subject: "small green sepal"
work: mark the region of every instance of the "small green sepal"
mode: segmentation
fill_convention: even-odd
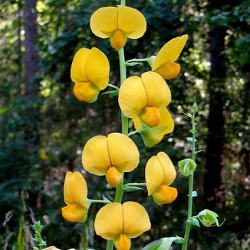
[[[197,130],[193,129],[189,130],[189,132],[193,134],[194,134],[198,132]]]
[[[147,61],[151,68],[153,68],[153,66],[156,56],[152,56],[148,58],[147,57]]]
[[[119,92],[119,90],[116,90],[112,91],[108,91],[101,94],[103,95],[107,95],[118,96]]]
[[[113,202],[111,201],[107,198],[104,196],[102,196],[103,200],[111,203]]]
[[[131,66],[142,65],[142,63],[136,62],[131,62],[124,64],[127,66]]]
[[[134,186],[123,186],[122,189],[126,192],[132,192],[140,190],[144,190],[142,188]]]
[[[193,137],[186,137],[187,141],[191,142],[195,141],[196,142],[198,140],[191,138]]]
[[[187,223],[193,226],[201,227],[200,226],[200,224],[198,219],[196,218],[192,218],[189,220],[187,220]]]
[[[192,159],[187,158],[187,159],[182,160],[178,162],[179,171],[180,171],[183,176],[188,176],[194,172],[196,168],[197,165],[196,164]]]

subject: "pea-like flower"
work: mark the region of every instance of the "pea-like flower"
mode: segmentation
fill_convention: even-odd
[[[163,152],[161,152],[156,155],[158,156],[153,156],[149,159],[147,163],[145,172],[146,178],[146,183],[149,197],[151,194],[155,203],[159,205],[171,203],[176,199],[177,195],[177,189],[168,186],[173,182],[176,177],[176,170],[167,154]]]
[[[151,228],[151,225],[149,217],[144,207],[139,204],[135,202],[126,202],[122,204],[116,202],[107,205],[101,208],[98,212],[96,216],[94,227],[95,227],[96,234],[107,240],[113,240],[115,246],[117,250],[130,250],[131,242],[130,238],[135,238]]]
[[[143,15],[137,10],[133,8],[125,6],[119,6],[117,7],[105,7],[101,8],[94,12],[90,20],[90,26],[93,33],[97,36],[101,38],[110,38],[110,45],[118,51],[126,45],[127,37],[133,39],[137,39],[143,36],[146,30],[146,21]]]
[[[106,175],[107,182],[112,186],[115,187],[120,183],[123,177],[123,172],[130,172],[136,168],[139,162],[139,152],[134,142],[128,137],[122,134],[118,133],[112,133],[107,136],[96,136],[90,139],[86,144],[83,150],[82,159],[82,163],[85,170],[91,173],[99,176]]]
[[[155,127],[159,125],[161,121],[161,110],[166,109],[171,100],[171,95],[170,90],[164,79],[158,74],[154,72],[146,72],[141,75],[141,77],[137,76],[132,76],[125,80],[121,86],[118,99],[120,107],[122,111],[126,116],[130,118],[134,118],[138,117],[141,121],[150,127]]]
[[[95,102],[98,96],[99,92],[107,87],[109,81],[109,77],[110,67],[109,62],[106,56],[103,52],[96,48],[92,48],[91,50],[86,48],[81,48],[75,55],[71,67],[71,79],[75,84],[73,90],[74,94],[78,100],[86,102],[91,103]]]
[[[67,205],[61,209],[62,213],[62,215],[67,221],[74,222],[81,222],[81,223],[85,222],[87,218],[87,214],[89,206],[87,203],[87,191],[88,193],[86,181],[83,176],[78,172],[77,171],[73,173],[69,171],[66,175],[64,185],[64,200]]]
[[[151,147],[159,143],[163,139],[164,135],[168,134],[172,132],[174,128],[174,123],[172,118],[168,110],[166,109],[162,109],[164,110],[160,110],[161,119],[159,125],[155,127],[149,127],[142,123],[140,119],[137,117],[133,119],[135,128],[141,135],[143,139],[145,146],[150,147]]]
[[[179,56],[185,45],[188,38],[188,35],[182,35],[184,36],[174,38],[167,43],[162,47],[154,60],[152,64],[152,70],[157,73],[161,75],[164,79],[170,79],[174,78],[179,74],[180,70],[180,65],[174,62],[175,61],[177,60]]]

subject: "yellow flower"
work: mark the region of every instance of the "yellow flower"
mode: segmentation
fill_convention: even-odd
[[[161,110],[165,109],[171,100],[171,94],[168,86],[163,78],[158,74],[154,72],[146,72],[141,75],[141,79],[139,76],[134,76],[127,78],[121,86],[118,99],[120,107],[122,111],[127,117],[131,118],[135,118],[137,117],[143,122],[150,127],[155,127],[159,125],[161,120]]]
[[[159,205],[171,203],[172,202],[176,199],[177,195],[177,189],[168,186],[173,182],[176,177],[176,170],[167,154],[161,152],[156,155],[158,156],[153,156],[149,159],[147,163],[145,172],[146,178],[146,183],[149,197],[151,194],[153,198],[155,203]]]
[[[138,130],[142,137],[145,145],[148,147],[151,147],[159,143],[163,139],[164,135],[168,134],[172,132],[174,128],[174,123],[172,118],[168,110],[166,109],[162,109],[164,110],[160,110],[161,119],[159,125],[155,127],[151,128],[141,122],[141,120],[137,117],[133,119],[135,129]]]
[[[64,200],[67,205],[61,209],[62,213],[62,215],[67,221],[74,222],[81,222],[81,223],[85,222],[87,218],[87,214],[89,206],[86,201],[87,197],[87,185],[85,180],[83,176],[78,172],[77,171],[73,173],[69,171],[66,175],[64,185]]]
[[[159,52],[156,57],[153,63],[152,68],[153,71],[156,72],[166,79],[170,79],[174,78],[179,74],[180,70],[180,65],[174,62],[175,61],[177,60],[179,56],[185,45],[188,38],[188,35],[182,35],[184,36],[174,38],[164,45]]]
[[[116,187],[121,181],[123,177],[123,172],[130,172],[136,168],[139,162],[139,152],[136,146],[132,140],[128,137],[122,134],[118,133],[112,133],[107,136],[96,136],[90,139],[86,144],[83,150],[82,159],[82,163],[84,168],[89,172],[96,175],[100,176],[105,175],[108,182],[111,186]]]
[[[136,9],[124,6],[120,6],[118,7],[105,7],[101,8],[94,12],[90,20],[90,26],[93,33],[97,36],[103,38],[110,38],[110,42],[112,47],[118,51],[126,45],[127,37],[133,39],[137,39],[143,36],[146,30],[146,21],[143,15]]]
[[[71,79],[75,84],[73,90],[74,94],[79,101],[84,101],[90,103],[95,102],[98,96],[100,90],[102,90],[106,88],[108,84],[109,80],[109,75],[110,67],[109,62],[105,54],[97,48],[93,48],[90,50],[86,48],[81,48],[75,55],[71,67]]]
[[[114,240],[114,244],[117,250],[129,250],[131,245],[130,238],[135,238],[151,228],[149,217],[144,207],[139,204],[135,202],[126,202],[122,204],[118,203],[112,203],[105,206],[101,208],[98,212],[96,216],[94,227],[95,227],[96,234],[107,240]]]

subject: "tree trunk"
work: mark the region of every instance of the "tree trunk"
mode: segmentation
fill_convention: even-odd
[[[223,112],[224,108],[224,99],[225,79],[226,69],[224,64],[225,60],[223,53],[225,46],[224,47],[225,41],[226,29],[225,27],[221,27],[219,23],[211,27],[209,36],[210,40],[210,60],[211,64],[210,77],[208,84],[209,98],[209,106],[208,129],[209,130],[207,139],[206,170],[205,175],[204,190],[204,194],[206,199],[211,202],[215,201],[216,193],[220,190],[221,186],[222,155],[223,145],[223,140],[224,134],[223,130],[224,124],[224,116]],[[211,6],[212,7],[214,1],[212,1]],[[217,1],[217,4],[221,1]]]
[[[36,46],[37,36],[37,19],[36,4],[36,0],[25,0],[24,11],[25,37],[25,75],[26,81],[25,94],[26,102],[25,125],[25,139],[27,143],[29,154],[36,153],[38,149],[39,135],[38,130],[39,108],[39,75],[38,64],[39,60],[38,51]]]

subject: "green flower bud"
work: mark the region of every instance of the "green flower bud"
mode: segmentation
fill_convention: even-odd
[[[206,227],[210,227],[214,225],[217,225],[215,226],[220,227],[224,222],[220,224],[219,223],[217,218],[218,216],[219,215],[214,212],[210,210],[206,209],[202,211],[197,215],[197,216],[201,223]]]
[[[177,236],[175,237],[168,237],[154,241],[144,247],[142,250],[169,250],[173,242],[177,243],[178,244],[182,244],[183,242],[183,238]]]
[[[194,172],[196,168],[197,165],[196,164],[192,159],[185,159],[178,162],[179,169],[182,175],[184,176],[188,176]]]

